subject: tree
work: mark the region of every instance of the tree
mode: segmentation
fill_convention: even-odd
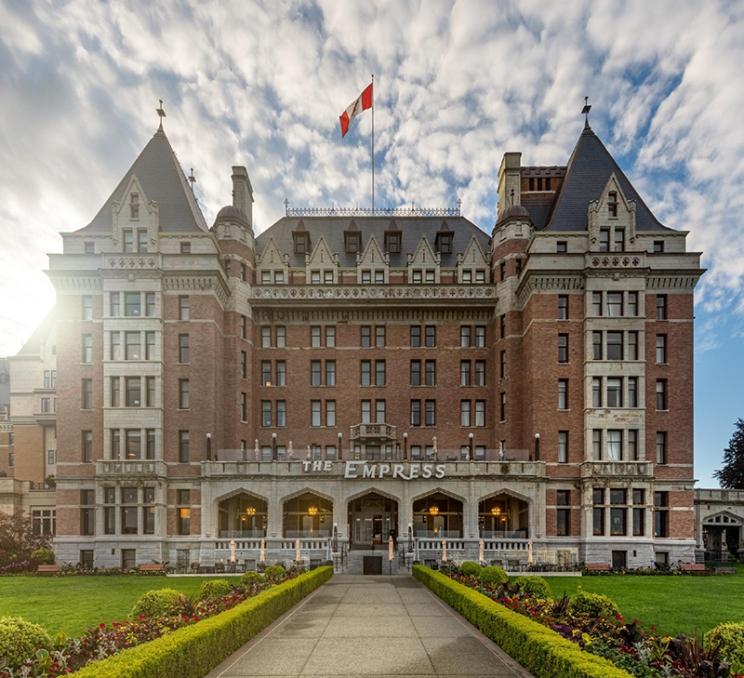
[[[18,514],[11,515],[0,512],[0,568],[14,566],[19,566],[31,560],[33,550],[50,546],[45,536],[34,534],[31,520]]]
[[[718,479],[722,488],[727,489],[744,489],[744,421],[740,417],[735,424],[735,431],[730,439],[728,447],[724,449],[723,468],[714,472],[714,477]]]

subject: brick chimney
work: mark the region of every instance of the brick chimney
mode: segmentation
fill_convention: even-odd
[[[245,215],[252,230],[252,216],[253,192],[249,177],[246,168],[242,166],[232,166],[232,180],[233,188],[232,192],[233,202],[233,206],[239,208]]]

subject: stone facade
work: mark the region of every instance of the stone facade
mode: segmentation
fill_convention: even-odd
[[[435,557],[445,542],[451,556],[495,559],[605,562],[633,567],[695,558],[692,449],[693,289],[700,274],[699,254],[685,251],[685,234],[658,223],[591,130],[585,129],[567,167],[523,167],[519,153],[506,153],[498,176],[499,214],[488,234],[453,210],[388,212],[292,210],[256,238],[252,223],[253,190],[245,168],[233,167],[233,205],[223,208],[209,229],[161,128],[89,226],[64,236],[64,254],[51,255],[49,275],[57,290],[56,322],[58,430],[56,551],[61,561],[91,560],[103,567],[166,560],[183,565],[229,559],[286,560],[296,556],[322,558],[393,539],[416,557]]]

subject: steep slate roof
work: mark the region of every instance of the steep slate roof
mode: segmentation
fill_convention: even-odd
[[[82,231],[105,233],[112,229],[112,209],[114,201],[121,201],[132,176],[136,176],[148,201],[153,200],[158,203],[160,230],[168,232],[177,231],[204,231],[208,230],[205,220],[174,152],[162,128],[158,129],[91,222]]]
[[[456,255],[465,251],[473,235],[477,238],[483,250],[488,251],[489,236],[465,217],[439,217],[417,216],[412,217],[366,216],[342,217],[334,216],[306,217],[283,217],[257,237],[257,253],[262,254],[270,239],[274,241],[281,252],[289,254],[290,267],[305,267],[304,255],[294,255],[292,231],[305,229],[310,235],[310,249],[314,248],[320,237],[324,236],[331,252],[339,255],[340,267],[356,267],[356,254],[346,253],[344,245],[344,231],[353,230],[352,220],[361,234],[360,255],[364,250],[373,234],[378,244],[384,252],[384,233],[389,230],[399,230],[401,234],[401,252],[390,256],[390,267],[406,267],[408,253],[414,254],[422,236],[426,236],[430,245],[434,250],[436,235],[441,230],[453,231],[452,253],[441,256],[440,266],[455,267],[457,263]]]
[[[666,229],[651,212],[613,158],[588,125],[582,132],[570,158],[565,176],[546,227],[547,230],[568,231],[587,230],[587,211],[589,202],[599,198],[611,176],[614,172],[626,198],[636,202],[636,230],[655,230]]]

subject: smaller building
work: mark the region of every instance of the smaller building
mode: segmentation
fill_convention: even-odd
[[[744,562],[744,490],[699,489],[695,491],[696,533],[698,553],[703,553],[705,560],[716,562],[737,559]]]
[[[0,513],[25,515],[33,520],[34,533],[47,536],[51,539],[55,535],[56,524],[56,498],[54,489],[28,481],[22,481],[6,477],[0,477]]]

